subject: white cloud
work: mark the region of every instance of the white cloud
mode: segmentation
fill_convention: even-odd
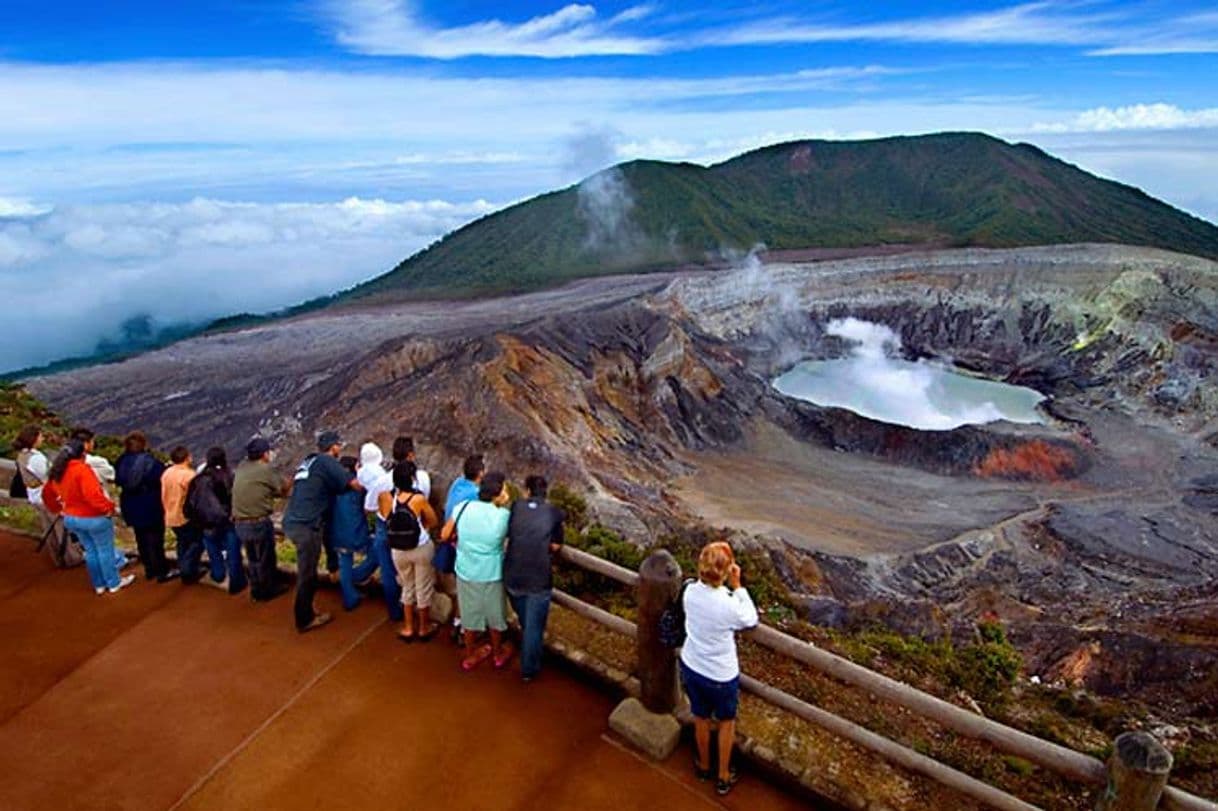
[[[509,23],[494,19],[461,26],[445,28],[428,25],[412,0],[331,0],[325,7],[337,24],[337,40],[343,45],[359,53],[386,56],[419,56],[440,59],[453,59],[472,55],[562,58],[595,55],[636,55],[657,53],[668,48],[663,38],[633,36],[616,32],[624,25],[639,21],[650,14],[651,6],[634,6],[604,21],[592,5],[570,4],[519,23]]]
[[[771,74],[750,74],[697,79],[565,77],[453,78],[401,71],[359,72],[278,69],[260,65],[208,67],[192,64],[37,65],[0,62],[0,149],[128,145],[136,132],[143,146],[201,142],[217,144],[401,141],[420,143],[424,148],[409,151],[463,157],[450,144],[480,142],[480,147],[465,147],[466,158],[514,152],[495,147],[507,133],[518,141],[542,134],[549,137],[576,121],[651,115],[667,104],[734,97],[852,90],[898,71],[882,65],[844,66]],[[229,147],[240,160],[241,147]]]
[[[50,206],[40,206],[33,203],[27,198],[12,198],[0,197],[0,219],[29,217],[44,213],[50,210]]]
[[[12,328],[0,348],[0,371],[91,351],[99,339],[114,336],[124,320],[146,312],[162,325],[203,321],[237,312],[269,310],[327,294],[387,271],[403,258],[464,223],[496,208],[483,200],[458,204],[440,200],[398,202],[353,198],[329,204],[261,204],[200,199],[181,204],[145,203],[37,207],[26,217],[0,220],[0,299],[5,300],[6,322]]]
[[[990,10],[889,19],[877,22],[842,21],[825,14],[757,17],[729,26],[706,26],[692,32],[626,33],[622,29],[652,16],[652,6],[635,6],[604,20],[593,5],[571,4],[521,22],[508,23],[494,18],[448,28],[428,24],[413,0],[331,0],[324,5],[340,44],[363,54],[453,59],[472,55],[560,58],[600,55],[653,55],[667,52],[747,45],[850,42],[946,43],[964,45],[1039,45],[1084,47],[1091,56],[1107,56],[1218,52],[1218,15],[1209,12],[1162,15],[1134,7],[1092,2],[1062,4],[1038,0]]]
[[[1187,110],[1165,103],[1131,105],[1113,108],[1099,107],[1081,112],[1066,121],[1033,124],[1032,130],[1036,132],[1058,133],[1071,132],[1106,132],[1120,130],[1172,130],[1206,128],[1218,128],[1218,108]]]
[[[891,20],[875,23],[810,23],[800,18],[785,17],[744,24],[735,28],[706,32],[698,38],[698,45],[711,46],[861,41],[883,41],[972,44],[1031,44],[1086,45],[1101,42],[1103,28],[1115,18],[1111,13],[1080,13],[1057,9],[1049,2],[1032,2],[990,11]]]

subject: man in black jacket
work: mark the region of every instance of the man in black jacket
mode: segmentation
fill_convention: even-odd
[[[560,549],[563,539],[563,511],[546,502],[547,480],[541,475],[530,475],[525,480],[527,497],[516,502],[512,507],[508,531],[508,544],[503,565],[503,582],[514,611],[518,615],[522,631],[521,662],[522,679],[527,682],[535,678],[540,670],[544,635],[552,593],[552,555]]]
[[[336,495],[348,488],[362,489],[358,481],[338,461],[343,442],[335,431],[323,431],[318,438],[318,453],[307,456],[296,471],[290,496],[282,521],[284,533],[297,548],[297,582],[294,609],[297,630],[302,633],[322,627],[333,619],[329,613],[316,613],[314,598],[317,586],[317,568],[323,545],[324,519]]]
[[[146,579],[164,583],[177,577],[180,572],[168,564],[164,551],[165,531],[165,518],[161,495],[161,478],[166,466],[147,451],[147,437],[140,431],[133,431],[124,438],[124,452],[115,462],[115,483],[121,488],[120,507],[123,520],[133,529],[140,559],[143,563]]]

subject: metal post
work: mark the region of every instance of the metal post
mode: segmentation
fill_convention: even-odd
[[[663,644],[658,636],[661,616],[678,594],[682,575],[679,564],[667,550],[656,550],[640,566],[637,601],[638,611],[637,655],[642,704],[652,713],[671,713],[676,705],[677,691],[675,652]]]
[[[1107,787],[1097,806],[1097,811],[1153,811],[1157,808],[1167,782],[1173,759],[1169,751],[1152,736],[1144,732],[1127,732],[1117,737],[1108,765],[1108,780]]]

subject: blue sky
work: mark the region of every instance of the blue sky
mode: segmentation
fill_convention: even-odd
[[[164,322],[279,306],[376,275],[453,227],[494,208],[573,181],[610,163],[638,157],[713,162],[766,143],[805,137],[846,138],[967,129],[1034,143],[1091,171],[1133,184],[1194,214],[1218,222],[1218,9],[1210,2],[1078,2],[830,3],[761,0],[749,3],[504,3],[416,0],[231,0],[227,2],[6,2],[0,5],[0,294],[25,306],[44,339],[0,351],[0,370],[84,350],[127,316],[150,309]],[[26,282],[33,275],[69,288],[83,274],[98,282],[85,300],[49,311]]]

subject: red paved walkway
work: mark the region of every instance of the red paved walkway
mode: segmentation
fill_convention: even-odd
[[[687,748],[659,767],[623,748],[607,732],[611,699],[555,668],[531,685],[522,685],[514,672],[461,673],[450,643],[403,645],[371,604],[304,638],[293,631],[288,598],[260,606],[209,588],[140,582],[118,595],[94,596],[83,569],[55,572],[24,537],[0,536],[0,809],[272,809],[578,809],[793,809],[807,806],[747,775],[725,803],[689,774]]]

